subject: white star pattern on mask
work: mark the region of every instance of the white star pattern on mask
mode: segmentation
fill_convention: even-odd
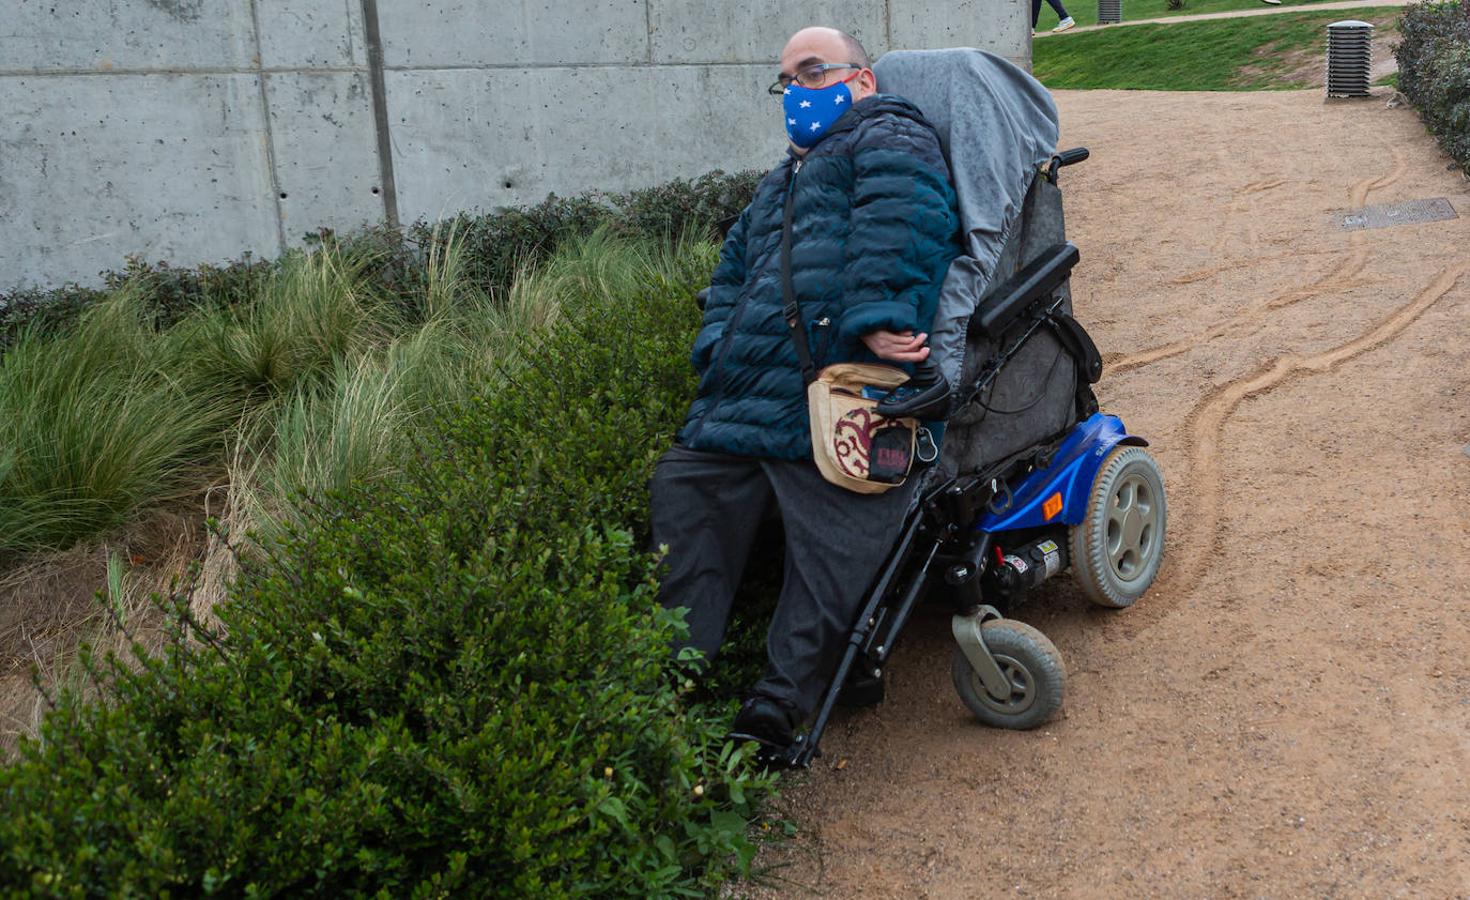
[[[811,102],[806,100],[800,102],[800,108],[811,108]]]
[[[788,118],[788,124],[792,126],[797,125],[797,120],[793,118]]]
[[[835,99],[835,103],[839,105],[843,103],[845,99],[840,93]]]
[[[821,126],[820,123],[813,122],[811,126],[810,130],[814,132],[819,130]]]
[[[789,86],[784,89],[783,94],[787,95],[791,94],[791,90]]]

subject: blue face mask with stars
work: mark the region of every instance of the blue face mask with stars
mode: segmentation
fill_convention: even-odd
[[[817,89],[807,88],[793,82],[785,88],[783,100],[786,129],[790,141],[799,148],[807,149],[815,144],[852,104],[852,95],[845,80],[829,87]]]

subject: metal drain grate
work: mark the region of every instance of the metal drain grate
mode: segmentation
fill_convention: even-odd
[[[1098,0],[1097,24],[1114,24],[1122,21],[1122,0]]]
[[[1369,95],[1372,62],[1371,47],[1373,25],[1364,21],[1348,20],[1328,25],[1328,52],[1327,93],[1328,97],[1365,97]]]
[[[1385,228],[1392,226],[1458,219],[1458,213],[1446,198],[1430,198],[1391,204],[1380,204],[1335,214],[1335,221],[1343,230],[1359,230]]]

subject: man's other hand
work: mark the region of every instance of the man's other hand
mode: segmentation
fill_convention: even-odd
[[[874,354],[882,359],[897,362],[919,362],[925,360],[929,354],[929,348],[924,345],[928,334],[922,333],[915,335],[911,329],[900,333],[884,330],[878,330],[865,335],[861,339]]]

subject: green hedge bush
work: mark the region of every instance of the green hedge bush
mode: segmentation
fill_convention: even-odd
[[[702,895],[752,859],[746,823],[772,784],[720,740],[730,708],[695,705],[666,647],[680,624],[653,602],[657,560],[646,552],[647,481],[657,456],[668,444],[694,388],[686,352],[698,316],[685,285],[666,280],[635,296],[604,297],[548,333],[513,379],[444,418],[398,478],[314,503],[287,537],[244,559],[218,634],[182,623],[174,646],[136,669],[110,661],[87,664],[109,687],[105,703],[89,704],[64,696],[16,765],[0,770],[0,892],[54,896],[200,894],[372,894],[384,896]],[[187,595],[172,606],[187,624]]]
[[[1399,69],[1398,86],[1420,112],[1428,128],[1437,138],[1442,148],[1470,175],[1470,5],[1460,0],[1453,2],[1420,4],[1407,7],[1399,26],[1402,37],[1396,56]]]
[[[375,261],[372,281],[387,293],[407,300],[422,294],[427,248],[452,232],[464,243],[466,274],[483,290],[496,294],[509,288],[520,267],[541,263],[569,239],[586,236],[605,226],[618,236],[672,241],[682,236],[711,237],[720,223],[739,213],[749,202],[762,173],[750,171],[729,175],[719,172],[620,195],[592,192],[569,198],[553,196],[531,207],[459,215],[444,223],[416,222],[400,232],[381,227],[346,236],[324,231],[308,236],[310,243],[335,242],[350,255],[371,256]],[[106,290],[70,285],[54,290],[22,290],[0,294],[0,351],[13,342],[20,331],[29,327],[49,333],[71,325],[85,309],[110,292],[129,284],[141,286],[153,305],[152,315],[159,328],[174,324],[193,308],[237,305],[252,298],[278,264],[246,258],[228,265],[181,269],[130,258],[123,271],[103,273]]]

